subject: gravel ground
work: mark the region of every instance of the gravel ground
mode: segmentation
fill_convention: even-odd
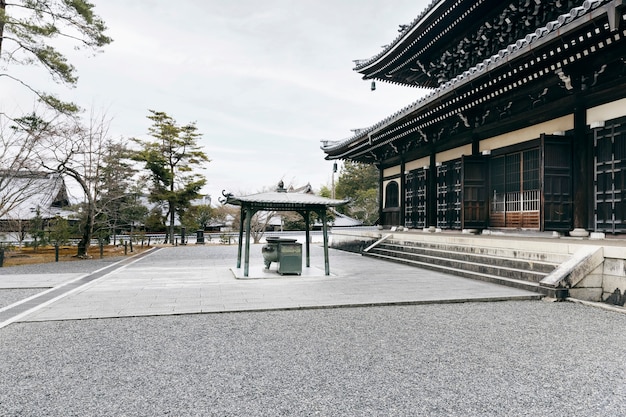
[[[107,257],[109,258],[81,260],[61,262],[54,262],[35,264],[13,266],[0,268],[0,275],[25,274],[63,273],[88,273],[103,268],[121,260],[128,258],[124,257]]]
[[[46,288],[39,288],[35,289],[0,289],[0,308],[8,306],[16,302],[27,298],[33,295],[37,294],[46,290]]]
[[[0,416],[151,416],[160,415],[187,416],[310,416],[614,416],[626,414],[626,315],[574,304],[530,301],[312,310],[92,320],[14,324],[0,330]]]
[[[0,268],[0,281],[2,275],[27,274],[68,273],[89,273],[108,266],[125,258],[123,257],[112,257],[110,258],[65,262],[24,265]],[[0,289],[0,308],[2,308],[46,290],[46,288],[41,288],[37,289]]]

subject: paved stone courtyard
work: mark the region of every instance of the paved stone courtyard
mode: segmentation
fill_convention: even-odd
[[[414,268],[404,265],[382,262],[352,253],[332,251],[329,276],[324,276],[323,249],[315,245],[311,247],[312,255],[310,268],[305,267],[302,276],[281,276],[276,273],[274,263],[269,271],[264,271],[260,245],[252,245],[249,280],[236,279],[232,270],[236,265],[236,246],[196,246],[186,247],[158,248],[133,262],[125,261],[121,264],[110,266],[111,272],[79,286],[85,278],[85,273],[58,274],[53,277],[61,285],[71,285],[77,287],[56,301],[39,307],[18,320],[34,321],[202,313],[372,305],[498,299],[526,299],[538,296],[534,293]],[[37,285],[45,285],[45,275],[25,274],[17,276],[4,276],[14,286],[29,286],[29,280],[35,280]]]

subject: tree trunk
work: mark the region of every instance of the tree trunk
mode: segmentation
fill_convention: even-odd
[[[77,257],[82,258],[87,258],[88,252],[93,232],[94,220],[94,209],[91,203],[88,203],[87,217],[81,239],[78,244]]]
[[[93,233],[95,218],[95,203],[96,197],[91,192],[88,184],[83,176],[78,171],[63,164],[61,164],[57,169],[57,173],[68,175],[75,180],[76,180],[81,187],[87,200],[87,212],[83,232],[80,240],[78,244],[77,257],[82,258],[87,257],[87,253]]]
[[[174,207],[171,203],[169,209],[169,236],[170,242],[168,242],[172,245],[174,245],[174,226],[175,214]]]
[[[2,44],[4,28],[5,24],[1,20],[0,23],[0,54],[2,50]],[[0,14],[5,15],[6,13],[6,4],[5,0],[0,0]]]

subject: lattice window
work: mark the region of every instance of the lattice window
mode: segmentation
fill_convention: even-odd
[[[426,227],[426,193],[427,185],[426,178],[427,170],[422,168],[408,172],[405,178],[405,226],[411,228],[421,228]]]
[[[492,226],[499,227],[539,227],[540,195],[540,149],[531,149],[524,151],[495,157],[490,161],[491,177],[491,194],[490,217]]]
[[[461,168],[462,164],[461,160],[455,160],[444,163],[437,167],[437,227],[448,229],[461,229]]]
[[[594,129],[595,157],[595,230],[614,233],[622,233],[626,232],[626,185],[626,118],[621,118],[606,124],[604,128]]]

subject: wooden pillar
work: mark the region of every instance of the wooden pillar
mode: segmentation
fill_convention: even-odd
[[[426,195],[427,201],[426,205],[427,217],[427,227],[437,227],[437,178],[436,155],[433,149],[430,155],[429,167],[429,171],[427,175],[427,191]]]
[[[593,145],[589,139],[587,132],[586,111],[585,101],[582,93],[580,90],[576,92],[574,111],[574,127],[572,173],[573,175],[574,193],[573,221],[575,229],[580,229],[589,230],[589,218],[593,204],[592,194],[590,188],[593,183],[591,166],[592,166]],[[581,85],[576,85],[575,88],[579,89]]]
[[[401,169],[399,189],[399,205],[400,209],[399,218],[399,225],[404,226],[406,225],[406,179],[405,166],[405,162],[406,161],[402,160],[401,165]]]
[[[383,199],[384,195],[383,184],[384,172],[383,168],[379,165],[379,188],[378,192],[379,196],[378,201],[379,199],[379,225],[384,226],[384,212],[383,214],[384,203]]]
[[[479,156],[480,154],[480,148],[479,144],[480,142],[479,138],[475,135],[473,135],[472,140],[472,155],[475,156]]]

